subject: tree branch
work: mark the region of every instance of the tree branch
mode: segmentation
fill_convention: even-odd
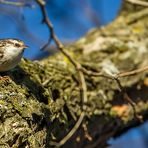
[[[3,0],[0,0],[1,5],[2,4],[11,5],[19,7],[34,7],[32,5],[24,3],[25,2],[15,2]]]
[[[133,4],[142,6],[147,7],[148,7],[148,2],[140,0],[125,0],[128,2]]]
[[[67,135],[59,142],[50,142],[50,144],[57,146],[61,146],[66,143],[77,130],[80,126],[85,116],[85,112],[86,108],[85,104],[87,103],[87,88],[83,72],[81,70],[81,65],[72,58],[64,48],[64,46],[60,41],[54,32],[54,30],[53,26],[48,17],[45,7],[45,1],[43,0],[36,0],[36,1],[40,7],[42,14],[43,18],[43,22],[48,26],[50,32],[50,36],[48,41],[46,45],[42,48],[44,48],[49,45],[52,39],[53,39],[57,47],[61,53],[63,53],[64,57],[65,55],[73,65],[75,68],[78,74],[79,80],[80,97],[82,106],[81,105],[82,112],[78,120],[75,125]]]

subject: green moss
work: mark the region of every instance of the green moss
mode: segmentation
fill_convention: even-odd
[[[49,146],[49,141],[54,139],[58,140],[62,138],[73,125],[77,119],[81,112],[77,72],[70,62],[60,53],[58,53],[44,60],[34,62],[24,59],[21,62],[19,66],[5,74],[11,78],[7,80],[4,79],[0,79],[0,135],[0,147],[4,145],[8,147],[27,146],[38,148],[39,147]],[[83,38],[69,47],[67,48],[71,50],[70,55],[84,67],[89,70],[96,71],[100,71],[113,73],[119,71],[126,71],[141,67],[148,63],[148,58],[147,42],[143,42],[147,35],[147,18],[131,24],[127,24],[121,15],[116,21],[109,25],[100,29],[96,29],[89,33]],[[115,81],[100,77],[89,76],[85,75],[85,78],[88,90],[87,92],[88,98],[86,113],[87,121],[91,135],[94,130],[90,130],[95,127],[98,135],[102,135],[104,127],[108,127],[111,131],[115,125],[118,130],[127,126],[130,121],[134,120],[132,112],[124,121],[116,116],[116,113],[111,111],[112,105],[126,103],[122,100],[123,96],[119,92],[118,86]],[[121,79],[122,85],[129,90],[134,89],[134,93],[139,91],[139,87],[143,91],[148,89],[142,84],[146,76],[146,72],[135,76]],[[140,114],[148,110],[147,101],[142,102],[137,109]],[[104,41],[102,45],[97,45],[100,38]],[[136,28],[143,28],[138,34]]]

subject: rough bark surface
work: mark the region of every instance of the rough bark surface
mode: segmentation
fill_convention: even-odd
[[[0,79],[0,147],[29,147],[33,148],[50,147],[50,141],[52,140],[59,141],[73,126],[81,112],[79,92],[78,80],[75,68],[72,65],[60,52],[41,61],[31,61],[23,59],[20,65],[11,71],[4,74],[10,77],[9,79]],[[124,4],[121,12],[118,18],[110,24],[101,28],[91,30],[87,35],[68,47],[70,55],[87,69],[94,71],[102,71],[105,73],[120,72],[132,70],[148,65],[148,12],[148,8],[133,6],[130,4]],[[88,100],[85,120],[80,128],[71,139],[65,144],[65,148],[69,146],[74,147],[104,147],[108,138],[122,133],[131,127],[140,124],[133,115],[132,107],[123,99],[123,95],[119,90],[118,86],[114,80],[101,77],[85,76],[85,77],[88,89]],[[148,109],[148,72],[144,72],[133,76],[121,78],[121,82],[127,91],[129,95],[137,104],[136,111],[147,119]]]

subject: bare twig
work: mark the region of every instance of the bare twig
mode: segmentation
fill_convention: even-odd
[[[84,73],[87,75],[97,77],[102,77],[110,79],[119,78],[130,76],[133,76],[143,72],[148,71],[148,66],[147,66],[133,70],[119,73],[114,76],[112,76],[105,74],[101,72],[95,72],[88,70],[84,68],[81,69],[83,72]]]
[[[136,107],[135,109],[136,104],[131,100],[126,91],[121,84],[119,80],[119,78],[124,77],[136,75],[143,72],[148,70],[148,66],[147,66],[134,70],[126,72],[124,72],[117,74],[116,78],[115,79],[120,89],[124,94],[124,97],[129,103],[132,107],[134,112],[134,116],[141,122],[143,121],[142,118],[142,116],[138,115],[136,112]]]
[[[117,76],[118,78],[123,77],[131,76],[136,75],[140,73],[148,70],[148,66],[147,66],[134,70],[126,72],[124,72],[117,74]]]
[[[84,68],[82,68],[82,71],[87,75],[97,77],[102,77],[114,80],[116,81],[118,85],[120,90],[124,95],[124,100],[125,98],[127,102],[131,105],[133,109],[134,115],[141,123],[142,121],[142,117],[136,113],[136,105],[131,99],[128,95],[126,91],[123,86],[122,86],[120,81],[119,78],[130,76],[136,75],[143,72],[148,70],[148,66],[147,66],[134,70],[126,72],[123,72],[118,74],[114,76],[107,75],[101,72],[93,72]]]
[[[24,3],[25,2],[15,2],[3,0],[0,0],[1,5],[2,4],[11,5],[19,7],[32,7],[32,5]]]
[[[128,2],[133,4],[142,6],[147,7],[148,7],[148,2],[147,2],[140,0],[125,0]]]
[[[132,101],[128,94],[127,93],[125,89],[122,85],[119,79],[117,78],[115,78],[115,80],[117,83],[121,92],[124,94],[124,98],[132,107],[134,115],[134,117],[140,121],[141,122],[143,122],[142,116],[138,115],[136,112],[136,103]]]
[[[82,112],[78,120],[70,132],[59,142],[55,142],[51,141],[50,144],[51,145],[58,147],[59,147],[65,144],[72,136],[80,126],[84,118],[85,114],[86,113]]]
[[[95,72],[88,70],[83,67],[81,70],[82,72],[83,70],[83,73],[89,76],[100,77],[102,77],[110,79],[114,79],[114,77],[103,73],[101,72]]]
[[[131,71],[127,73],[118,74],[117,77],[109,76],[102,73],[92,72],[85,69],[69,55],[67,51],[65,51],[64,46],[60,41],[54,32],[54,30],[53,26],[48,17],[45,7],[45,1],[43,0],[36,0],[36,1],[40,7],[42,13],[43,19],[43,23],[46,23],[50,32],[50,36],[48,41],[46,45],[43,47],[47,47],[50,43],[52,39],[53,39],[57,47],[63,54],[65,56],[69,59],[69,61],[73,64],[77,71],[78,72],[79,80],[80,94],[82,106],[81,104],[82,110],[82,112],[78,120],[74,126],[70,131],[63,139],[58,142],[50,142],[51,145],[54,145],[59,147],[66,143],[72,136],[80,126],[85,116],[85,110],[86,108],[85,103],[87,103],[87,89],[85,80],[84,75],[84,73],[88,75],[94,76],[98,76],[107,78],[116,80],[116,81],[118,84],[121,91],[125,94],[125,98],[129,103],[132,107],[134,111],[134,114],[136,118],[140,119],[139,115],[136,114],[135,104],[130,98],[127,94],[123,87],[122,86],[118,78],[120,77],[137,74],[145,70],[141,69],[139,70]]]
[[[54,29],[52,23],[51,23],[46,11],[45,5],[45,1],[43,0],[36,0],[36,1],[40,7],[42,13],[43,19],[43,23],[44,23],[48,26],[50,33],[50,37],[47,44],[44,47],[48,46],[51,40],[53,39],[56,45],[60,52],[62,52],[64,56],[66,56],[73,65],[77,71],[79,79],[80,96],[81,102],[81,107],[82,111],[80,116],[78,120],[74,126],[68,134],[59,142],[50,142],[51,145],[60,146],[66,143],[72,136],[77,130],[80,126],[85,116],[85,112],[86,108],[85,104],[87,103],[87,89],[85,80],[83,72],[80,70],[82,69],[80,64],[73,59],[64,48],[64,46],[60,41],[54,32]]]

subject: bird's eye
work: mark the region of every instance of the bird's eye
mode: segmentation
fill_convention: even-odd
[[[16,43],[15,44],[16,47],[20,47],[20,44]]]

